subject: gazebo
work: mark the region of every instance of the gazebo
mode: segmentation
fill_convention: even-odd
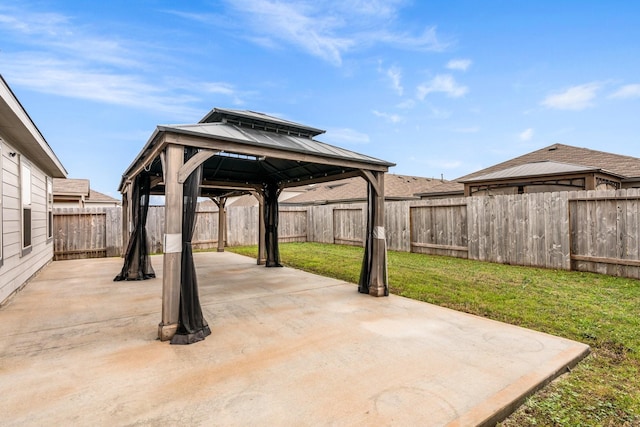
[[[388,296],[384,220],[384,173],[395,164],[314,140],[323,130],[255,112],[215,108],[196,124],[158,126],[142,150],[123,174],[119,189],[123,197],[123,240],[126,246],[125,265],[116,280],[136,280],[155,276],[147,259],[145,224],[150,195],[165,195],[165,230],[164,235],[162,317],[158,331],[159,339],[175,341],[175,334],[185,333],[187,343],[204,338],[202,331],[195,332],[189,328],[189,315],[201,316],[190,243],[198,197],[209,197],[219,205],[219,251],[224,238],[226,198],[241,194],[253,194],[260,203],[258,264],[274,267],[280,266],[278,247],[278,195],[285,188],[360,176],[368,183],[368,221],[364,256],[358,290],[374,296]],[[200,329],[207,335],[208,329],[205,321]]]

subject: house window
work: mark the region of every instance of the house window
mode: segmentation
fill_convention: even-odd
[[[21,202],[22,212],[22,243],[23,255],[27,253],[31,250],[32,240],[32,184],[31,167],[21,157],[20,166]]]
[[[48,177],[47,178],[47,220],[47,238],[50,239],[53,237],[53,197],[52,178]]]

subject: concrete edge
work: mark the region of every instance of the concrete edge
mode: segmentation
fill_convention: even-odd
[[[531,373],[521,378],[496,394],[490,399],[481,403],[456,420],[448,424],[447,427],[471,426],[471,425],[484,427],[493,426],[504,420],[513,413],[531,396],[551,382],[562,375],[568,372],[591,353],[590,347],[584,343],[566,350],[548,362]],[[499,408],[492,412],[490,408]]]

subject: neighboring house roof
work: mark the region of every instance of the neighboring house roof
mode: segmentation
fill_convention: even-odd
[[[367,186],[365,181],[361,178],[350,178],[333,182],[313,185],[305,187],[305,192],[281,202],[282,205],[293,204],[317,204],[362,201],[367,200]],[[415,194],[427,191],[443,183],[437,179],[391,174],[385,174],[385,200],[399,200],[416,199]]]
[[[53,178],[53,189],[54,201],[75,201],[84,200],[86,204],[103,203],[115,204],[120,203],[120,200],[94,190],[90,189],[90,181],[87,179],[67,179]]]
[[[438,184],[432,188],[426,191],[414,194],[415,196],[424,198],[437,197],[456,197],[464,195],[464,184],[459,182],[451,181],[445,181]]]
[[[9,143],[50,176],[61,178],[66,176],[67,172],[39,130],[4,79],[0,74],[0,133]]]
[[[616,175],[627,178],[635,178],[640,177],[640,158],[616,154],[561,144],[554,144],[552,145],[475,172],[456,179],[459,182],[464,182],[484,175],[503,170],[530,163],[549,161],[550,162],[564,163],[603,170]]]
[[[122,202],[118,199],[110,196],[100,192],[90,189],[90,193],[86,201],[92,203],[108,203],[119,204]]]
[[[533,162],[515,166],[466,179],[460,179],[459,182],[466,183],[485,181],[507,180],[517,178],[531,178],[570,174],[575,173],[601,172],[621,178],[623,177],[600,168],[589,166],[578,165],[551,161],[542,161],[538,162]]]
[[[279,199],[280,206],[295,205],[324,204],[346,202],[354,202],[367,201],[367,187],[364,179],[356,177],[330,182],[310,185],[302,187],[285,188]],[[385,175],[385,200],[403,200],[418,199],[416,193],[428,191],[451,182],[436,179],[392,174]],[[246,195],[229,202],[227,206],[234,207],[256,206],[258,203],[254,196]],[[463,184],[453,183],[459,189],[459,193],[463,193]]]
[[[83,196],[88,197],[90,194],[90,183],[88,179],[64,179],[54,178],[53,183],[53,190],[54,196],[76,196],[78,197]]]

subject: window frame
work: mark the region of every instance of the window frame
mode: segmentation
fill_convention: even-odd
[[[19,174],[20,196],[20,211],[21,233],[21,255],[24,256],[30,253],[33,247],[33,209],[33,182],[32,165],[20,154],[19,161]],[[28,213],[28,224],[26,224],[27,220],[27,211]]]
[[[46,193],[47,225],[46,223],[47,229],[47,243],[50,243],[53,239],[53,181],[52,177],[46,176]]]

